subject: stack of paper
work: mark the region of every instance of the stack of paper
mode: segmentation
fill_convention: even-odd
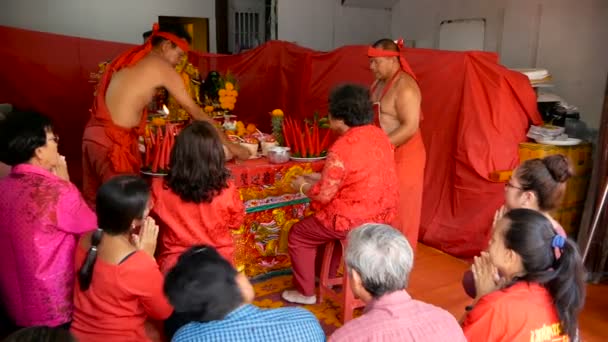
[[[568,135],[564,133],[565,129],[564,127],[552,126],[549,127],[545,126],[544,127],[532,125],[527,133],[527,137],[528,137],[537,141],[542,140],[540,141],[553,140],[568,140]]]

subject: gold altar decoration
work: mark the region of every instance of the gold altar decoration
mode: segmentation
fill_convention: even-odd
[[[295,193],[299,192],[291,187],[291,183],[298,177],[302,175],[309,174],[314,172],[310,164],[297,164],[288,169],[284,174],[282,178],[278,180],[273,184],[269,186],[260,188],[254,186],[240,189],[242,200],[245,202],[252,200],[278,196],[285,194]]]
[[[200,98],[200,87],[201,83],[199,70],[188,61],[187,56],[184,56],[180,62],[175,68],[180,75],[184,83],[185,88],[190,97],[199,105],[203,105]],[[181,107],[174,97],[169,94],[167,104],[169,110],[168,121],[184,121],[189,119],[190,117],[186,110]]]
[[[269,209],[264,209],[252,212],[246,215],[244,224],[237,230],[233,231],[233,235],[236,247],[235,254],[235,264],[238,270],[242,270],[250,277],[274,271],[288,268],[290,263],[287,251],[288,234],[292,227],[302,218],[311,214],[308,204],[292,200],[300,198],[296,191],[291,186],[292,181],[299,176],[314,172],[312,164],[297,164],[281,169],[274,180],[263,185],[252,185],[239,188],[241,197],[247,208],[262,208],[270,204]],[[277,208],[276,204],[283,204]]]

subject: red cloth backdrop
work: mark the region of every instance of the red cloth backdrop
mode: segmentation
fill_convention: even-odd
[[[422,124],[422,133],[428,154],[425,181],[421,233],[422,242],[459,256],[472,256],[485,247],[494,212],[503,202],[503,184],[489,181],[490,171],[511,169],[518,164],[517,143],[524,141],[529,122],[540,123],[541,119],[536,109],[535,95],[526,77],[499,66],[497,54],[480,52],[454,52],[420,49],[405,49],[405,55],[419,79],[423,97],[424,120]],[[129,45],[22,30],[0,26],[0,102],[13,103],[16,107],[38,110],[52,117],[62,140],[60,150],[68,158],[72,178],[79,184],[80,156],[82,132],[89,115],[93,88],[88,82],[89,73],[95,71],[99,62],[113,58]],[[280,107],[289,115],[299,118],[310,117],[316,111],[326,114],[329,90],[338,83],[353,82],[368,85],[373,81],[366,55],[367,46],[346,46],[324,54],[285,42],[273,41],[245,53],[230,56],[190,54],[191,61],[200,68],[204,76],[209,70],[230,71],[238,78],[240,90],[235,112],[242,121],[255,123],[267,130],[270,126],[269,111]]]

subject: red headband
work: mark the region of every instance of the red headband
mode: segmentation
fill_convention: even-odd
[[[397,46],[399,51],[392,51],[370,47],[368,49],[368,57],[399,57],[401,56],[401,52],[399,52],[403,49],[404,45],[403,38],[402,40],[401,38],[396,41],[395,42]]]
[[[149,39],[156,36],[164,38],[170,41],[179,47],[186,54],[189,50],[189,45],[186,40],[180,38],[173,34],[166,32],[160,32],[158,23],[153,24],[153,31]]]
[[[368,49],[368,57],[372,58],[375,57],[398,57],[400,65],[402,70],[408,74],[413,78],[417,81],[417,79],[411,68],[405,59],[401,52],[404,47],[404,42],[401,38],[394,42],[398,45],[397,46],[399,51],[392,51],[370,47]]]

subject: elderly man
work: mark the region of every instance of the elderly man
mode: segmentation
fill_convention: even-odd
[[[412,299],[405,289],[413,264],[413,252],[406,238],[398,231],[390,226],[381,224],[366,224],[350,232],[345,258],[348,272],[352,282],[352,290],[355,296],[367,303],[366,310],[363,316],[349,322],[335,332],[329,340],[334,342],[345,341],[449,341],[454,342],[467,341],[456,319],[445,310],[423,302]]]

